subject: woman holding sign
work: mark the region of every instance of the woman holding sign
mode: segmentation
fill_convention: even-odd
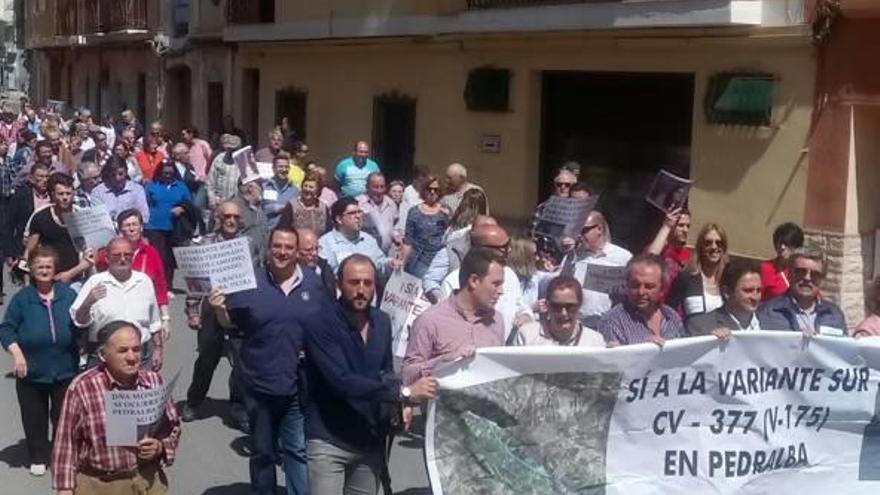
[[[50,421],[55,431],[65,391],[78,369],[78,353],[75,328],[70,318],[70,308],[77,294],[66,285],[55,281],[58,254],[52,249],[42,245],[31,251],[28,260],[32,283],[20,291],[12,298],[0,329],[0,342],[13,357],[16,380],[16,392],[20,407],[28,454],[31,474],[38,477],[45,474],[51,451],[49,432]]]

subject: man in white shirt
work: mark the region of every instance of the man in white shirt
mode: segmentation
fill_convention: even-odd
[[[143,363],[157,372],[161,367],[163,355],[163,342],[169,337],[162,334],[162,322],[153,284],[148,276],[140,272],[133,271],[131,266],[134,252],[132,244],[126,238],[116,238],[107,245],[109,271],[94,274],[86,281],[73,304],[70,311],[74,324],[81,328],[89,328],[88,349],[93,353],[97,339],[97,330],[109,323],[118,320],[127,321],[135,325],[141,333]],[[98,362],[90,354],[90,364]]]
[[[588,216],[580,233],[579,245],[574,254],[575,258],[570,260],[571,254],[563,262],[563,271],[572,274],[585,288],[589,285],[586,279],[589,264],[618,267],[625,267],[628,261],[632,258],[632,254],[627,250],[611,243],[608,225],[603,215],[599,212],[594,210]],[[591,326],[589,318],[596,319],[612,308],[612,302],[609,294],[583,288],[584,297],[580,312],[581,321],[587,321],[587,326],[595,328],[596,321]]]
[[[504,318],[505,342],[511,334],[515,325],[524,324],[535,319],[530,310],[523,302],[522,291],[517,274],[508,266],[504,266],[504,272],[503,293],[496,303],[495,308]],[[482,226],[472,231],[471,236],[472,248],[481,248],[493,250],[500,254],[505,261],[509,251],[510,239],[505,230],[496,224]],[[442,300],[450,296],[459,289],[459,268],[449,273],[441,285]]]

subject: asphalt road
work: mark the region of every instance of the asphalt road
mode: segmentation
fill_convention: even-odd
[[[227,361],[223,360],[215,373],[205,408],[205,418],[191,423],[184,423],[182,437],[175,464],[168,470],[171,486],[171,493],[187,495],[246,495],[248,491],[248,460],[243,452],[248,442],[247,436],[224,424],[228,411],[227,379],[230,371]],[[39,478],[29,475],[20,414],[14,388],[14,379],[2,377],[12,368],[12,359],[3,351],[0,363],[0,442],[0,493],[7,495],[30,495],[51,493],[51,474]],[[174,392],[175,401],[183,400],[191,379],[192,367],[196,354],[196,334],[186,327],[183,311],[183,296],[176,296],[172,302],[173,327],[174,331],[167,353],[163,373],[167,380],[180,370],[180,377]],[[429,494],[421,439],[403,437],[398,439],[392,451],[390,469],[395,493],[409,495]],[[6,302],[10,300],[16,289],[6,283]],[[279,488],[283,482],[283,476],[279,471]],[[5,306],[0,306],[0,317],[5,313]]]

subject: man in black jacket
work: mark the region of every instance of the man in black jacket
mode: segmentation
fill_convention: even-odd
[[[298,253],[298,260],[301,267],[310,269],[319,275],[329,295],[334,296],[336,293],[336,280],[331,267],[327,261],[319,256],[318,247],[318,236],[310,229],[302,228],[297,230],[299,238]]]
[[[385,440],[390,428],[389,404],[405,401],[422,401],[435,397],[437,384],[435,377],[423,377],[407,387],[402,387],[400,379],[393,371],[391,323],[388,316],[370,305],[375,292],[376,267],[368,257],[355,253],[341,262],[338,273],[341,295],[338,302],[320,313],[324,324],[312,326],[306,334],[306,347],[309,399],[306,411],[306,430],[310,493],[314,495],[349,493],[376,493],[384,463]]]
[[[42,163],[36,163],[32,168],[27,182],[22,186],[18,188],[10,203],[8,222],[8,227],[3,234],[7,236],[4,243],[6,258],[20,259],[24,256],[25,236],[29,221],[35,210],[50,204],[48,185],[50,167]]]
[[[720,291],[724,302],[723,306],[708,313],[695,315],[687,321],[687,329],[691,336],[714,335],[722,339],[729,337],[731,331],[748,330],[762,330],[762,322],[757,312],[758,307],[761,301],[761,275],[760,266],[754,261],[743,259],[735,259],[726,265],[720,280]]]

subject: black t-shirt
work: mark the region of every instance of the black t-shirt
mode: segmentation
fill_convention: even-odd
[[[48,246],[56,250],[59,256],[59,264],[56,268],[56,273],[58,273],[69,270],[74,267],[79,263],[79,254],[70,237],[66,228],[55,221],[52,214],[52,207],[47,207],[35,214],[31,220],[30,233],[39,235],[40,245]]]

